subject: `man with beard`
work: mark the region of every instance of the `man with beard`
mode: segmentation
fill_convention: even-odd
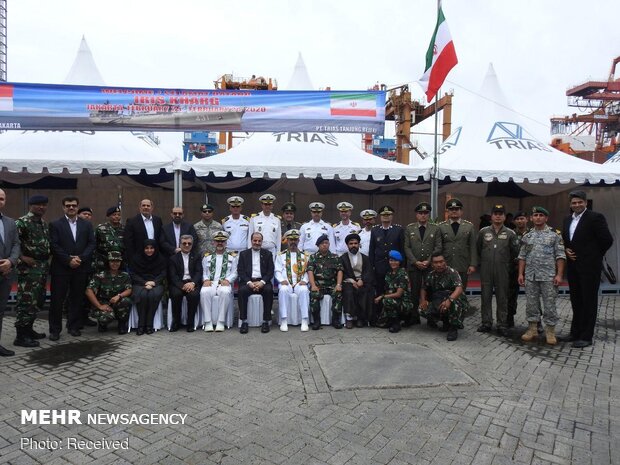
[[[352,233],[358,233],[361,228],[359,224],[350,220],[351,214],[354,206],[348,202],[341,202],[337,204],[337,209],[339,210],[341,221],[333,225],[334,241],[335,241],[334,248],[334,253],[340,256],[342,254],[347,252],[348,248],[345,240],[348,235]]]
[[[321,328],[320,305],[322,300],[325,295],[330,295],[332,299],[331,306],[332,322],[332,326],[337,329],[341,329],[342,325],[340,321],[341,315],[342,285],[342,263],[337,255],[330,252],[330,244],[328,236],[325,234],[316,239],[316,247],[318,247],[318,251],[310,256],[307,269],[311,292],[310,297],[310,304],[313,320],[312,330],[317,330]]]
[[[230,215],[223,218],[221,222],[224,230],[228,235],[227,246],[228,251],[240,252],[247,249],[249,230],[249,218],[246,216],[241,214],[244,200],[241,196],[232,196],[227,199],[229,206]]]
[[[345,328],[352,329],[354,324],[358,327],[365,327],[368,323],[368,317],[372,304],[372,283],[373,275],[372,266],[368,257],[360,252],[360,237],[358,233],[353,233],[346,236],[345,242],[349,250],[340,256],[343,268],[343,281],[342,294],[343,308],[345,315]]]
[[[288,247],[287,239],[284,238],[284,234],[288,231],[292,229],[300,230],[302,225],[301,223],[295,220],[296,209],[296,205],[292,202],[286,202],[281,208],[282,214],[281,227],[281,231],[283,235],[281,251],[285,251]]]
[[[161,249],[165,256],[170,257],[181,251],[180,237],[184,235],[191,235],[195,244],[197,241],[197,234],[193,225],[184,221],[184,211],[182,207],[173,207],[171,213],[172,222],[166,225],[162,228]]]
[[[364,255],[368,256],[369,254],[370,241],[371,231],[375,224],[375,220],[377,216],[377,212],[371,209],[366,209],[361,212],[360,216],[363,222],[363,226],[359,233],[360,237],[360,250]]]
[[[121,222],[121,210],[118,206],[114,206],[107,209],[106,214],[108,221],[97,226],[95,230],[95,235],[96,247],[94,257],[94,261],[95,273],[100,273],[107,270],[107,258],[110,252],[120,252],[123,259],[128,259],[124,255],[125,248],[124,241],[124,228]]]

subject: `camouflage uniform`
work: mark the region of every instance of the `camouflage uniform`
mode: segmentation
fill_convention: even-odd
[[[462,319],[465,311],[468,307],[468,302],[464,294],[462,294],[452,302],[448,310],[445,314],[441,315],[438,307],[440,303],[451,295],[455,291],[458,286],[463,287],[462,281],[459,272],[448,266],[445,271],[440,273],[433,270],[427,275],[424,283],[424,287],[429,304],[426,310],[421,311],[421,315],[430,320],[441,320],[458,329],[463,329]]]
[[[218,231],[224,231],[223,226],[219,222],[211,220],[208,224],[201,220],[194,224],[194,226],[198,239],[198,250],[201,257],[204,257],[206,253],[212,253],[215,251],[215,247],[213,243],[213,234]]]
[[[92,277],[87,287],[93,291],[96,296],[98,301],[103,305],[108,305],[113,308],[113,312],[108,312],[93,308],[90,313],[91,317],[97,320],[100,325],[105,325],[115,319],[119,321],[127,321],[132,303],[132,300],[128,297],[123,297],[114,305],[110,303],[110,299],[126,290],[132,289],[130,275],[125,272],[120,272],[116,275],[112,275],[111,271],[107,270],[96,274]]]
[[[309,256],[307,268],[308,272],[312,271],[314,276],[314,281],[319,290],[310,292],[310,307],[314,321],[320,321],[320,306],[323,296],[329,294],[332,298],[332,320],[336,319],[340,320],[341,309],[342,293],[335,289],[336,285],[337,273],[343,270],[342,263],[338,256],[330,252],[323,256],[319,251]]]
[[[510,284],[508,302],[508,316],[509,326],[514,326],[514,317],[516,314],[518,303],[519,286],[518,281],[518,259],[516,259],[514,266],[511,267],[510,272]],[[517,237],[519,248],[520,249],[522,244],[522,240],[525,234],[529,233],[529,228],[523,233],[518,232],[515,228],[515,233]]]
[[[30,212],[16,220],[16,224],[21,245],[22,256],[32,258],[36,261],[32,267],[19,259],[17,267],[17,276],[16,319],[15,324],[16,328],[31,327],[36,317],[37,311],[44,306],[46,294],[46,285],[49,271],[50,239],[48,224],[43,220],[39,221],[33,213]]]
[[[397,319],[408,321],[413,310],[412,298],[411,297],[409,276],[404,268],[398,268],[395,273],[388,272],[385,277],[385,294],[391,294],[397,292],[398,288],[404,289],[404,293],[401,298],[383,298],[383,316],[389,320]]]
[[[553,280],[556,274],[556,260],[561,259],[566,259],[564,244],[560,233],[545,225],[544,229],[540,230],[533,228],[523,236],[522,243],[518,258],[525,261],[525,288],[527,301],[526,308],[527,322],[538,322],[540,318],[539,309],[539,301],[542,296],[544,312],[543,316],[545,325],[550,326],[556,326],[558,319],[556,305],[557,289],[553,284]]]
[[[122,224],[118,227],[114,227],[110,222],[106,222],[97,226],[95,232],[96,246],[94,260],[95,273],[99,273],[108,269],[108,264],[107,257],[110,252],[121,252],[125,264],[128,257],[125,257],[124,234],[124,228]]]

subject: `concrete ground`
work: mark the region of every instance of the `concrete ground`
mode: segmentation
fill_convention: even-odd
[[[579,350],[564,342],[553,348],[541,342],[524,345],[518,338],[524,327],[524,297],[520,297],[517,325],[513,338],[477,333],[479,313],[468,317],[456,343],[445,341],[445,334],[422,325],[391,335],[387,330],[371,329],[335,330],[331,328],[301,333],[297,326],[282,334],[275,325],[267,336],[254,327],[243,337],[236,329],[220,333],[162,331],[150,336],[102,334],[89,327],[79,339],[63,333],[60,342],[43,341],[40,349],[15,348],[17,356],[0,359],[0,463],[21,464],[300,464],[359,465],[380,464],[559,464],[600,465],[620,462],[620,363],[617,339],[620,322],[620,297],[603,296],[594,346]],[[85,424],[86,414],[187,414],[184,424]],[[21,409],[78,409],[84,424],[22,424]],[[570,302],[565,295],[559,298],[560,316],[559,333],[567,333],[570,318]],[[2,345],[12,348],[14,318],[10,313],[5,319]],[[87,449],[96,445],[92,441],[107,440],[104,449]],[[38,321],[36,329],[48,331],[46,321]],[[126,441],[127,449],[111,444],[112,440]],[[470,299],[479,307],[479,298]]]

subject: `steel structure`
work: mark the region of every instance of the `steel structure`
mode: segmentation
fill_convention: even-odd
[[[0,81],[7,81],[7,0],[0,0]]]

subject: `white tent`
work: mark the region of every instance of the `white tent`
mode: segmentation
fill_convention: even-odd
[[[438,180],[466,181],[491,181],[523,183],[522,188],[533,194],[547,194],[567,189],[572,185],[588,182],[595,184],[600,182],[613,183],[620,178],[620,168],[615,170],[565,154],[536,139],[527,129],[516,112],[510,110],[498,83],[497,77],[491,64],[477,100],[472,107],[470,118],[451,135],[438,149]],[[433,161],[431,156],[420,163],[419,168],[432,169]],[[459,186],[451,184],[448,189],[453,192],[462,192]],[[463,189],[476,190],[483,186],[465,185]]]

